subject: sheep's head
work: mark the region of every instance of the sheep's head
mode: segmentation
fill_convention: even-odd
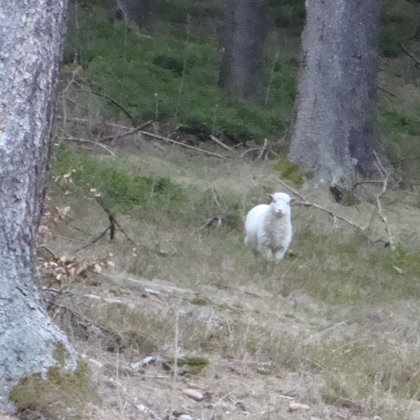
[[[280,217],[286,214],[290,214],[290,203],[293,199],[287,194],[285,193],[277,192],[279,193],[269,194],[269,196],[272,200],[270,204],[272,210],[276,216]]]

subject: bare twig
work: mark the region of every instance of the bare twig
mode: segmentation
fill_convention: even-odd
[[[400,46],[406,54],[414,61],[415,65],[415,67],[420,68],[420,59],[419,59],[412,53],[400,42],[399,43]]]
[[[75,251],[76,253],[92,245],[98,241],[105,236],[108,231],[110,232],[110,240],[112,241],[115,235],[115,226],[117,226],[130,242],[135,245],[135,243],[125,231],[118,222],[113,212],[106,206],[104,202],[100,196],[95,196],[95,198],[99,204],[103,209],[107,215],[109,220],[109,224],[107,228],[97,236],[84,244]]]
[[[210,135],[209,138],[214,142],[220,146],[224,149],[228,151],[231,151],[232,149],[233,148],[228,146],[219,139],[214,136],[215,135]]]
[[[74,251],[75,254],[88,247],[92,245],[98,241],[105,236],[108,231],[109,229],[110,231],[111,226],[108,226],[106,229],[97,236]]]
[[[240,288],[229,285],[222,283],[218,282],[216,283],[211,283],[213,284],[217,287],[221,287],[232,290],[238,291],[245,294],[263,299],[271,298],[273,296],[271,295],[263,296],[263,295]]]
[[[264,138],[264,142],[262,147],[256,159],[259,160],[259,159],[263,159],[266,154],[267,149],[267,145],[268,141],[267,138]]]
[[[374,154],[377,160],[377,168],[381,173],[383,177],[383,185],[381,191],[375,196],[376,200],[378,215],[385,225],[385,227],[388,237],[389,245],[392,250],[394,250],[395,246],[393,238],[389,224],[387,219],[383,211],[381,202],[381,198],[387,190],[389,179],[392,171],[387,171],[380,160],[376,152],[374,150]]]
[[[110,209],[106,206],[104,202],[100,196],[95,197],[97,201],[106,213],[108,216],[110,223],[109,227],[110,231],[110,240],[112,240],[114,236],[115,230],[115,226],[117,226],[130,242],[134,245],[135,245],[135,243],[125,231],[118,222],[115,217],[115,216]]]
[[[99,141],[115,141],[129,136],[135,134],[141,130],[142,130],[152,123],[152,120],[150,120],[140,126],[130,130],[124,133],[119,134],[115,136],[110,136],[104,137],[98,140]]]
[[[202,231],[204,229],[212,227],[215,227],[216,231],[223,223],[223,217],[219,216],[214,216],[210,218],[209,218],[206,222],[202,224],[198,230],[198,232]]]
[[[110,232],[110,240],[112,241],[114,237],[115,233],[116,218],[115,217],[114,213],[106,206],[105,205],[101,197],[99,196],[95,196],[95,198],[107,215],[110,223],[108,228]]]
[[[368,226],[364,227],[360,226],[354,222],[342,216],[337,214],[330,210],[316,203],[312,202],[307,199],[301,194],[282,180],[278,178],[278,181],[287,189],[291,192],[302,201],[295,203],[306,207],[312,207],[317,209],[326,213],[330,216],[335,220],[339,220],[351,226],[363,234],[366,238],[372,242],[382,242],[386,245],[390,244],[389,240],[386,240],[382,238],[376,239],[372,238],[368,233]]]
[[[100,143],[93,141],[85,139],[81,139],[72,137],[67,137],[63,140],[68,141],[69,141],[81,143],[92,144],[99,147],[103,148],[105,150],[114,157],[115,157],[115,153],[106,146]]]
[[[189,145],[175,140],[168,137],[166,137],[152,133],[140,130],[139,133],[140,133],[146,136],[165,141],[174,144],[178,145],[185,148],[203,153],[212,156],[214,156],[220,159],[227,159],[228,157],[221,155],[220,154],[208,151],[207,150],[195,147]]]
[[[377,85],[377,89],[378,89],[388,94],[393,97],[397,97],[397,95],[385,88],[379,85]]]

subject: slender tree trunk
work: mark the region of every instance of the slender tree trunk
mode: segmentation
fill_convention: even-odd
[[[117,0],[116,3],[117,8],[125,19],[131,20],[137,24],[141,28],[149,28],[151,25],[151,16],[149,2],[148,0]]]
[[[377,155],[385,166],[389,166],[389,162],[384,156],[375,122],[376,77],[377,73],[380,0],[337,0],[333,2],[325,0],[306,0],[307,13],[305,28],[302,37],[303,55],[298,88],[297,117],[292,136],[289,157],[292,162],[299,164],[303,172],[313,174],[315,183],[325,184],[345,190],[349,190],[356,179],[379,175]]]
[[[261,90],[262,82],[261,78],[263,59],[264,43],[266,35],[266,26],[263,0],[230,0],[225,7],[224,30],[224,54],[219,83],[223,87],[230,92],[246,96],[256,95]]]
[[[54,356],[58,346],[67,350],[68,358],[62,367],[75,370],[77,362],[75,353],[64,335],[52,321],[46,311],[34,280],[34,254],[35,242],[42,206],[46,177],[46,170],[53,109],[52,99],[55,92],[57,72],[62,46],[67,0],[0,0],[0,72],[0,256],[0,411],[8,411],[11,406],[8,400],[9,391],[23,378],[37,372],[45,373],[49,367],[61,365]]]

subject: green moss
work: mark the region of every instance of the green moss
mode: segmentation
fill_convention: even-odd
[[[205,367],[209,365],[209,361],[205,358],[200,356],[189,356],[182,358],[178,359],[177,364],[183,368],[183,374],[198,375],[202,372]]]
[[[191,304],[195,305],[204,306],[208,306],[210,303],[207,299],[201,298],[195,298],[191,300]]]
[[[14,403],[19,413],[36,412],[48,419],[82,419],[83,412],[84,408],[88,402],[98,402],[98,396],[90,378],[90,371],[86,364],[80,362],[78,369],[74,372],[66,372],[61,369],[56,367],[50,368],[45,378],[40,374],[32,374],[21,380],[19,384],[14,387],[9,396],[10,400]],[[61,351],[60,358],[63,354]]]
[[[53,352],[53,357],[59,362],[60,366],[60,367],[64,368],[66,362],[69,358],[70,356],[63,343],[59,342],[56,346]]]
[[[72,147],[64,147],[57,153],[54,168],[55,174],[59,175],[75,169],[73,179],[78,186],[83,186],[87,189],[94,188],[100,193],[105,201],[113,210],[128,213],[137,206],[158,206],[162,212],[175,212],[184,200],[184,194],[182,188],[164,177],[153,178],[139,175],[128,168],[119,168],[114,166],[113,162],[104,161],[99,163],[97,159],[91,157],[84,152]]]
[[[275,167],[275,168],[279,173],[280,178],[292,182],[294,185],[299,187],[303,185],[304,180],[304,176],[300,170],[299,165],[290,162],[287,157],[283,157],[278,160],[278,162]]]

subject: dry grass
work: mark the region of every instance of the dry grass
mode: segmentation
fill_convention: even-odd
[[[404,245],[393,251],[368,242],[346,225],[332,223],[329,217],[312,209],[294,208],[295,237],[292,254],[278,265],[263,262],[242,246],[242,219],[246,211],[268,192],[279,189],[271,163],[254,163],[237,158],[225,162],[141,143],[141,153],[115,149],[116,158],[83,152],[100,165],[109,164],[122,171],[154,179],[165,177],[182,189],[183,201],[173,201],[151,194],[145,203],[116,213],[117,220],[135,244],[118,231],[115,240],[103,239],[75,254],[80,260],[111,255],[116,269],[105,273],[50,282],[50,287],[64,286],[67,293],[55,293],[51,311],[73,339],[93,371],[103,403],[90,408],[86,418],[99,419],[164,418],[173,410],[191,415],[195,419],[226,418],[287,419],[291,418],[366,419],[378,415],[385,419],[418,419],[420,379],[419,336],[419,280],[420,276],[418,216],[419,198],[405,198],[404,192],[390,192],[383,203],[398,241]],[[49,206],[71,206],[70,217],[55,224],[48,246],[56,255],[71,254],[107,227],[107,217],[79,180],[75,185],[51,184]],[[356,208],[341,207],[329,201],[327,195],[320,191],[315,196],[322,204],[363,224],[369,220],[374,205],[365,203]],[[198,403],[184,396],[183,390],[191,387],[209,393],[207,399]],[[210,362],[198,372],[177,361],[187,356]],[[152,354],[156,361],[137,370],[130,365]],[[202,227],[213,215],[224,219],[222,226]],[[297,413],[288,411],[291,400],[309,405]],[[372,231],[379,235],[383,233],[380,223],[372,224]]]

